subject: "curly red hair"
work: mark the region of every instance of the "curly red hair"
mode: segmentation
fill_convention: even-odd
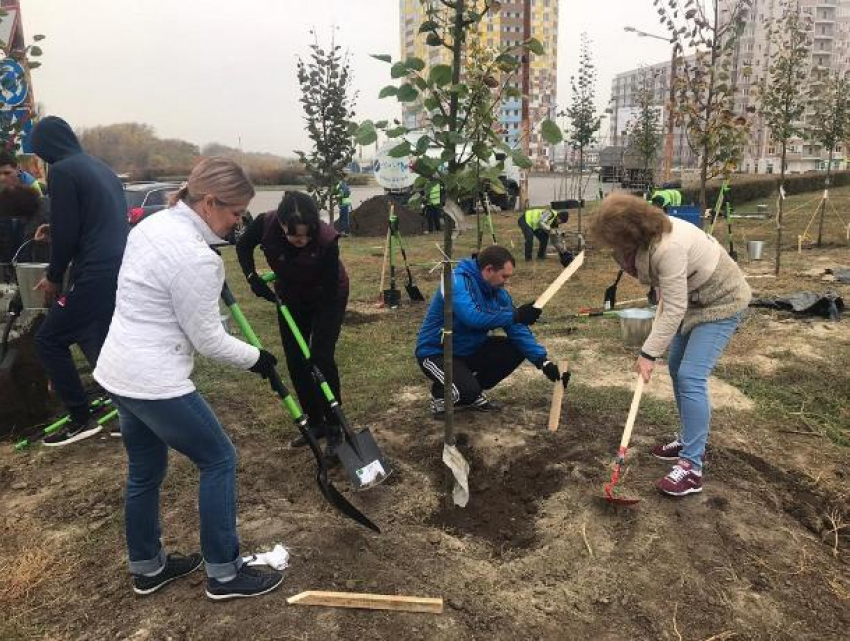
[[[605,198],[593,218],[589,231],[591,239],[596,243],[616,250],[625,251],[649,247],[651,243],[672,230],[672,225],[667,215],[657,207],[638,197],[622,194],[614,194]]]

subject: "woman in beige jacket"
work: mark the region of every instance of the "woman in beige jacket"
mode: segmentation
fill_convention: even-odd
[[[660,209],[635,196],[614,195],[604,200],[591,226],[591,237],[599,244],[610,248],[622,269],[643,283],[656,288],[662,301],[661,312],[637,359],[636,370],[649,382],[656,360],[669,348],[668,364],[680,419],[680,432],[671,443],[654,447],[651,452],[660,459],[676,461],[674,468],[656,484],[660,491],[675,497],[702,491],[703,458],[709,431],[711,408],[708,390],[708,378],[735,330],[751,298],[751,291],[740,269],[714,238],[687,221],[667,217]]]

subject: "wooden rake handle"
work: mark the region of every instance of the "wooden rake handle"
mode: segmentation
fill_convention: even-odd
[[[620,453],[624,452],[628,447],[639,407],[644,387],[644,380],[640,372],[637,376],[637,381],[630,408],[620,445]]]
[[[533,306],[541,310],[554,296],[567,280],[572,277],[579,268],[583,265],[585,257],[585,252],[583,249],[573,260],[534,302]]]

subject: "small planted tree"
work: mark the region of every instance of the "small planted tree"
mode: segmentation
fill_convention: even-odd
[[[503,97],[520,97],[516,79],[523,55],[543,55],[543,46],[533,38],[489,52],[471,49],[471,44],[486,14],[499,10],[499,0],[423,0],[424,19],[418,29],[428,47],[446,50],[450,63],[433,64],[428,70],[423,59],[412,57],[394,62],[387,54],[372,56],[391,65],[390,76],[399,82],[381,89],[380,97],[393,97],[402,104],[422,103],[426,123],[415,138],[397,119],[393,124],[362,122],[357,131],[357,144],[370,144],[377,139],[377,129],[384,129],[387,136],[399,143],[388,152],[393,157],[410,157],[416,177],[414,187],[417,191],[428,190],[437,183],[446,190],[443,260],[444,329],[443,340],[445,389],[452,390],[452,251],[454,226],[465,221],[458,203],[462,200],[476,197],[483,179],[496,188],[504,188],[500,179],[504,166],[494,153],[501,150],[519,167],[529,169],[533,163],[519,151],[508,146],[499,136],[497,111]],[[444,441],[446,448],[454,448],[453,404],[450,400],[445,404],[445,424]],[[561,141],[561,133],[557,125],[547,120],[542,125],[542,136],[552,145]]]
[[[582,209],[581,205],[585,188],[584,175],[584,163],[586,150],[596,142],[596,137],[601,125],[601,117],[597,112],[595,93],[597,73],[590,51],[590,42],[585,32],[581,34],[581,48],[578,77],[571,77],[571,90],[572,96],[570,105],[566,110],[570,125],[569,141],[572,147],[578,151],[579,169],[578,192],[576,196],[580,204],[578,211],[578,233],[582,232]]]
[[[627,149],[641,159],[643,175],[648,185],[654,184],[653,175],[661,143],[660,130],[660,119],[658,107],[654,103],[654,96],[651,83],[652,79],[645,75],[642,86],[636,92],[636,104],[638,111],[635,117],[629,124],[627,132]]]
[[[850,133],[850,82],[845,74],[836,71],[830,75],[826,72],[820,72],[815,74],[823,83],[820,90],[812,93],[810,105],[814,113],[811,134],[828,152],[827,170],[824,197],[820,204],[817,246],[822,247],[824,221],[835,149],[839,144],[845,144]]]
[[[354,153],[352,122],[356,93],[351,90],[352,79],[348,54],[344,54],[332,37],[330,46],[326,49],[314,41],[308,61],[299,57],[297,65],[297,75],[301,90],[301,101],[304,111],[308,134],[314,146],[310,152],[295,151],[308,171],[307,190],[315,196],[321,208],[328,211],[331,225],[333,224],[337,195],[337,185],[344,179],[346,166],[350,163]]]
[[[787,152],[789,140],[804,133],[803,117],[807,102],[807,83],[810,40],[808,36],[810,21],[801,14],[796,2],[785,0],[781,17],[770,25],[769,36],[774,46],[766,79],[758,93],[761,114],[771,133],[771,138],[780,146],[780,194],[776,224],[776,249],[775,272],[778,276],[780,269],[782,232]]]
[[[676,75],[674,83],[676,99],[672,116],[685,128],[689,146],[699,158],[700,176],[700,205],[704,211],[707,205],[706,187],[707,181],[719,175],[728,176],[740,163],[748,136],[748,123],[744,114],[736,114],[734,110],[735,89],[732,74],[736,44],[744,23],[741,19],[742,12],[752,7],[752,0],[652,0],[660,21],[669,30],[676,53]],[[722,1],[725,11],[721,15],[720,6]],[[741,73],[750,74],[750,69],[743,69]],[[686,56],[685,51],[694,51],[693,55]]]

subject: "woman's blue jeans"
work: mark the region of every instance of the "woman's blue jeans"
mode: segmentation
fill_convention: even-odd
[[[686,335],[677,333],[670,344],[668,362],[676,402],[680,418],[680,430],[679,439],[683,446],[680,457],[689,461],[697,471],[701,469],[710,426],[711,408],[708,387],[708,379],[739,323],[742,315],[738,314],[732,317],[717,321],[698,324]]]
[[[144,400],[112,395],[112,400],[118,408],[122,438],[129,460],[125,505],[125,527],[131,574],[145,574],[155,572],[165,564],[166,555],[161,545],[159,510],[160,488],[167,470],[169,448],[173,448],[190,459],[200,470],[199,511],[200,515],[201,547],[208,576],[215,578],[231,576],[239,570],[241,563],[236,525],[236,450],[212,410],[199,393],[193,392],[177,398],[158,400]]]

